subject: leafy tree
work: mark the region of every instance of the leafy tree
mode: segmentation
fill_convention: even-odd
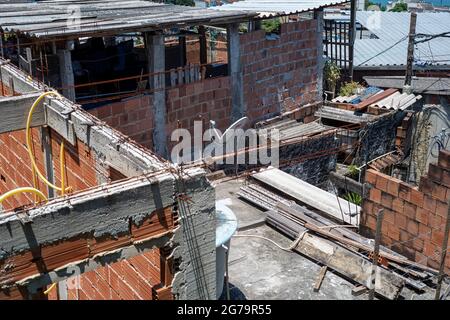
[[[280,25],[281,27],[281,22],[279,18],[273,18],[275,19],[271,19],[263,20],[261,24],[261,28],[267,33],[279,33]]]
[[[403,12],[407,11],[407,4],[402,2],[398,3],[396,3],[394,7],[390,10],[388,11],[393,12]]]

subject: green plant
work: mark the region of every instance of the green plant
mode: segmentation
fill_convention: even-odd
[[[281,22],[279,18],[273,18],[275,19],[271,19],[263,20],[261,24],[261,28],[267,33],[279,33],[281,24]]]
[[[355,204],[359,206],[362,204],[362,199],[361,195],[358,194],[353,192],[349,192],[343,196],[344,199]]]
[[[337,82],[340,78],[341,74],[341,71],[339,67],[333,62],[329,60],[325,62],[324,69],[324,77],[327,84],[329,90],[333,92],[335,91],[336,86]]]
[[[356,90],[363,87],[358,83],[353,81],[351,82],[347,82],[340,88],[339,95],[344,96],[350,96],[356,93],[358,91]]]
[[[352,177],[357,177],[359,173],[359,169],[358,168],[356,165],[349,165],[347,169],[348,169],[348,175]]]
[[[399,2],[401,3],[396,3],[394,7],[390,10],[388,11],[393,12],[403,12],[407,11],[407,4],[403,2]]]

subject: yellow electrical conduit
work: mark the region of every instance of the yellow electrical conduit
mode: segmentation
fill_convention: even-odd
[[[32,193],[38,196],[43,200],[46,201],[48,200],[46,196],[40,191],[37,189],[30,187],[21,187],[9,191],[0,196],[0,203],[1,203],[8,198],[18,194],[20,193],[24,193],[29,192],[27,193]]]
[[[71,187],[66,188],[65,183],[65,171],[64,142],[62,141],[60,149],[60,161],[61,183],[61,188],[49,182],[39,170],[36,164],[33,150],[31,134],[31,127],[32,117],[34,110],[37,106],[46,96],[53,95],[59,98],[61,97],[59,93],[55,91],[50,91],[41,94],[34,102],[29,111],[26,124],[26,144],[32,167],[33,177],[33,184],[37,187],[37,182],[35,178],[35,174],[48,186],[60,192],[61,195],[64,195],[66,191],[70,191]],[[30,192],[41,198],[43,200],[48,201],[47,197],[42,192],[35,188],[29,187],[22,187],[11,190],[0,196],[0,203],[8,198],[21,193]],[[54,282],[48,289],[44,291],[44,294],[48,294],[56,285]]]
[[[59,93],[55,91],[49,91],[41,94],[35,101],[31,107],[29,111],[27,120],[26,125],[26,138],[27,150],[32,164],[32,168],[41,180],[48,186],[58,191],[63,195],[65,192],[70,190],[70,188],[65,188],[64,181],[65,174],[64,155],[64,142],[61,143],[60,154],[60,158],[61,178],[62,186],[60,187],[57,186],[48,181],[43,174],[39,171],[32,151],[31,126],[33,111],[38,105],[45,97],[50,95],[54,95],[59,98],[61,97]]]

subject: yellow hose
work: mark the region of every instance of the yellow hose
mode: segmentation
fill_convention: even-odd
[[[61,142],[60,153],[60,163],[61,181],[61,195],[64,195],[66,189],[65,186],[65,164],[64,145],[64,141]]]
[[[30,187],[20,187],[22,188],[18,188],[11,190],[0,196],[0,203],[1,203],[8,198],[18,194],[27,192],[32,193],[38,196],[43,200],[46,201],[48,200],[46,196],[40,191],[37,189]]]
[[[54,95],[58,97],[61,97],[59,93],[55,91],[48,91],[50,92],[45,92],[40,95],[36,100],[31,107],[29,111],[27,120],[26,125],[26,138],[27,150],[32,164],[32,168],[43,182],[50,187],[64,194],[65,191],[69,190],[69,188],[66,189],[65,186],[62,188],[55,185],[48,181],[45,177],[39,170],[36,163],[32,150],[31,137],[31,130],[30,130],[32,119],[33,112],[34,110],[43,98],[49,95]],[[65,172],[64,167],[65,169],[63,157],[62,159],[61,157],[60,162],[62,182],[64,181]],[[64,146],[62,143],[60,154],[62,154],[64,150]]]
[[[47,295],[51,292],[51,290],[55,288],[56,287],[56,283],[53,283],[48,289],[44,291],[44,294]]]

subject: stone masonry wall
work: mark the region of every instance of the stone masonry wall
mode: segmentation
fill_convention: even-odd
[[[428,175],[422,176],[418,188],[396,179],[371,169],[367,170],[365,181],[371,185],[368,198],[363,201],[363,212],[361,218],[361,230],[364,234],[374,237],[376,225],[376,215],[379,209],[384,209],[384,217],[382,227],[382,244],[416,261],[438,269],[440,256],[443,240],[448,208],[447,202],[450,197],[450,151],[441,151],[437,164],[430,164]],[[450,257],[448,254],[445,262],[446,272],[450,272]]]

